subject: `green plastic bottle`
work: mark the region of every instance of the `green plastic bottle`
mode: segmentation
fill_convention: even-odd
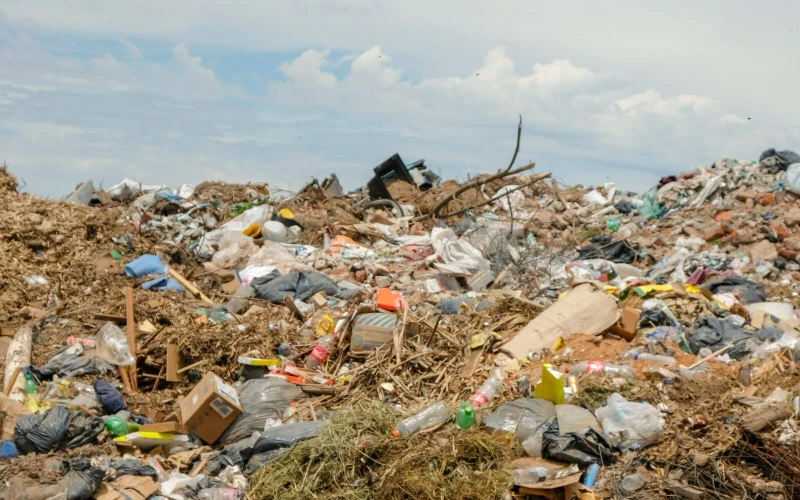
[[[462,402],[459,407],[457,411],[456,420],[456,427],[460,430],[466,430],[472,427],[474,423],[474,416],[473,407],[468,403]]]
[[[104,425],[115,437],[123,436],[138,430],[138,424],[128,422],[116,415],[110,415],[107,419]]]
[[[25,381],[24,386],[24,390],[26,394],[36,394],[37,390],[37,386],[28,367],[23,368],[23,373]]]

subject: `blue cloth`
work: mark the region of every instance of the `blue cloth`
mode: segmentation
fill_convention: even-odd
[[[121,394],[110,383],[102,379],[97,379],[94,384],[94,389],[98,400],[99,400],[105,414],[112,415],[122,410],[128,409]]]
[[[142,284],[142,288],[146,290],[153,289],[160,291],[164,291],[175,290],[179,292],[183,292],[184,290],[183,286],[176,280],[172,278],[168,278],[167,276],[162,276]]]
[[[125,267],[125,272],[128,277],[142,277],[151,274],[163,274],[167,272],[159,257],[151,254],[145,254],[130,262]]]

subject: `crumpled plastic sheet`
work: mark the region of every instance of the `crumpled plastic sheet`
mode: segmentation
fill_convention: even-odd
[[[547,400],[531,398],[520,398],[513,401],[505,403],[484,418],[483,425],[491,432],[501,430],[504,434],[512,433],[519,442],[525,441],[532,437],[532,442],[538,443],[538,451],[530,452],[528,446],[525,451],[534,456],[541,456],[541,445],[548,422],[556,416],[556,409],[554,404]]]
[[[606,406],[597,409],[596,415],[603,428],[604,433],[610,444],[628,449],[637,449],[655,443],[663,433],[665,428],[664,416],[660,410],[645,402],[635,402],[629,401],[616,392],[608,397]]]
[[[689,347],[695,355],[704,347],[716,351],[733,343],[734,347],[725,352],[733,359],[741,359],[752,352],[757,348],[757,341],[756,332],[750,333],[743,328],[723,319],[712,316],[698,318],[692,326],[688,335]]]
[[[323,291],[330,296],[338,295],[339,288],[327,275],[314,271],[298,271],[276,277],[274,273],[251,280],[251,285],[256,291],[256,296],[275,303],[283,303],[287,296],[295,300],[305,301],[317,292]]]
[[[547,424],[547,428],[543,434],[542,456],[547,459],[576,464],[582,467],[587,467],[592,464],[607,464],[614,463],[616,459],[612,452],[612,447],[606,440],[603,434],[594,429],[590,429],[584,433],[571,432],[560,436],[558,420],[554,418]]]
[[[714,295],[722,293],[733,293],[738,296],[741,303],[746,305],[751,303],[764,302],[767,300],[766,292],[763,286],[744,278],[734,277],[730,277],[713,281],[705,284],[703,288],[708,290]]]
[[[269,378],[249,380],[243,383],[239,389],[239,398],[242,403],[242,412],[226,431],[221,436],[219,442],[223,444],[237,442],[250,436],[255,432],[260,432],[268,418],[280,416],[283,410],[288,407],[291,402],[298,401],[307,397],[305,393],[297,386],[280,378],[270,377]]]
[[[599,235],[591,238],[591,243],[579,249],[580,260],[603,259],[615,263],[622,263],[629,264],[635,261],[638,253],[636,249],[624,240],[613,241],[611,237],[607,235]]]
[[[773,148],[766,149],[768,150],[763,151],[759,158],[759,162],[762,166],[770,168],[770,173],[774,173],[779,170],[785,170],[790,165],[796,163],[800,163],[800,155],[791,150],[784,150],[778,151]]]
[[[251,438],[226,446],[222,451],[210,456],[204,472],[209,475],[216,476],[226,467],[234,466],[244,470],[247,474],[254,472],[249,467],[245,468],[253,458],[257,457],[255,463],[263,464],[266,458],[275,456],[280,450],[294,445],[298,442],[316,436],[326,423],[322,421],[302,422],[282,425],[268,429],[255,439]]]
[[[455,264],[472,270],[481,269],[489,269],[491,263],[484,258],[480,251],[466,241],[459,239],[450,228],[432,228],[431,237],[431,242],[436,254],[444,263],[451,264]]]

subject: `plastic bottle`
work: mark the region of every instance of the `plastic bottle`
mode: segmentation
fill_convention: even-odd
[[[622,365],[606,363],[602,361],[582,361],[568,368],[567,372],[572,374],[585,373],[603,373],[610,376],[615,376],[629,378],[635,378],[634,368],[628,365]]]
[[[330,334],[320,338],[310,354],[306,359],[305,366],[310,369],[317,369],[326,362],[330,354],[330,349],[333,344],[334,336]]]
[[[209,488],[201,490],[197,495],[198,500],[237,500],[241,498],[241,491],[234,488]]]
[[[597,464],[591,464],[587,469],[583,476],[581,483],[588,488],[594,488],[597,477],[600,471],[600,466]]]
[[[693,369],[683,368],[679,368],[674,371],[679,377],[691,380],[699,380],[703,378],[705,371]]]
[[[474,423],[474,413],[473,409],[471,405],[463,401],[459,406],[456,417],[456,427],[460,430],[466,430],[472,427]]]
[[[137,424],[129,422],[116,415],[111,415],[105,421],[104,425],[115,437],[123,436],[137,431],[139,427]]]
[[[23,370],[24,380],[25,378],[24,387],[24,392],[27,394],[36,394],[37,390],[37,385],[33,378],[29,367],[24,367]]]
[[[674,357],[664,355],[660,355],[648,353],[640,353],[636,355],[635,354],[634,359],[658,363],[665,366],[670,367],[674,367],[678,364]]]
[[[479,407],[493,400],[496,396],[498,392],[502,387],[503,379],[501,375],[497,373],[495,373],[487,379],[473,395],[470,399],[471,404],[475,407]]]
[[[663,379],[668,380],[666,379],[672,380],[678,377],[677,374],[665,368],[661,367],[644,367],[643,372],[646,377],[652,375],[656,377],[660,377]]]
[[[512,477],[513,483],[516,485],[522,485],[542,482],[548,479],[549,475],[548,469],[544,467],[531,467],[529,468],[513,470]]]
[[[398,437],[407,438],[420,431],[440,424],[446,422],[449,417],[449,413],[445,404],[441,402],[437,402],[415,415],[400,422],[392,433],[393,436]]]
[[[624,352],[623,353],[621,357],[624,359],[625,358],[633,358],[637,355],[643,352],[646,348],[646,346],[639,346],[632,348]]]
[[[634,474],[626,476],[622,479],[621,485],[622,489],[629,493],[632,493],[644,487],[645,483],[644,480],[640,474]]]

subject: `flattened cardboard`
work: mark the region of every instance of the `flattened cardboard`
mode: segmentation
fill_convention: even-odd
[[[13,440],[14,434],[14,428],[17,421],[20,417],[32,414],[24,405],[1,394],[0,395],[0,438],[3,440]]]
[[[214,444],[224,431],[229,427],[242,411],[236,390],[212,372],[208,372],[189,394],[179,402],[179,407],[182,418],[182,422],[190,432],[208,444]]]
[[[125,475],[109,483],[102,483],[92,496],[96,500],[145,500],[159,491],[159,486],[151,477],[145,476],[141,476]]]
[[[550,348],[558,337],[567,338],[574,333],[600,334],[616,323],[620,317],[617,300],[614,296],[596,289],[590,284],[584,283],[573,288],[566,295],[535,318],[514,336],[504,347],[515,359],[525,359],[528,353]]]

